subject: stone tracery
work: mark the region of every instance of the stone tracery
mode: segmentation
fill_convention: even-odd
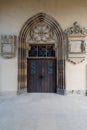
[[[26,38],[26,42],[29,43],[43,43],[50,42],[48,43],[55,42],[55,34],[51,28],[46,24],[42,22],[32,27],[29,34]]]

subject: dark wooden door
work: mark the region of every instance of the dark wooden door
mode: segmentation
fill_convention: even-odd
[[[27,62],[27,71],[28,69],[27,74],[28,72],[27,76],[28,75],[27,79],[28,91],[29,92],[56,92],[56,60],[54,59],[28,59]]]

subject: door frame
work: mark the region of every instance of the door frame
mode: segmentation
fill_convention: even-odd
[[[22,93],[27,92],[27,63],[26,50],[27,52],[26,45],[26,38],[27,36],[30,32],[31,26],[36,24],[37,23],[41,22],[41,20],[49,26],[50,26],[51,29],[55,32],[57,40],[56,38],[56,44],[57,58],[56,56],[57,60],[57,93],[62,94],[66,93],[65,92],[66,87],[65,78],[65,55],[66,51],[65,46],[66,46],[67,38],[66,38],[64,33],[61,27],[57,21],[53,18],[45,13],[39,13],[35,15],[27,20],[24,24],[21,30],[19,35],[18,52],[18,93]]]

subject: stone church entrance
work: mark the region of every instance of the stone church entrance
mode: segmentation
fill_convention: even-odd
[[[18,91],[19,93],[24,92],[51,92],[64,93],[65,87],[65,43],[64,35],[62,30],[59,24],[51,17],[44,13],[39,13],[37,14],[26,21],[26,22],[22,28],[19,35],[19,41],[18,60],[18,84]]]

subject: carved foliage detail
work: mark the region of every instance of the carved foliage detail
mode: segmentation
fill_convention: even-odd
[[[83,27],[84,28],[80,27],[80,26],[76,20],[73,24],[74,25],[70,27],[65,30],[64,32],[69,35],[72,34],[80,34],[87,35],[87,29]]]

